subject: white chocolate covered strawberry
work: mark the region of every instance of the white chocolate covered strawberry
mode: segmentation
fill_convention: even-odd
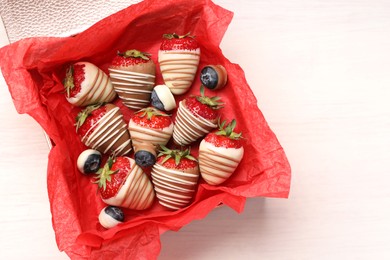
[[[192,84],[199,65],[200,55],[200,49],[197,42],[194,37],[189,34],[181,36],[174,33],[172,34],[164,34],[163,37],[164,38],[158,53],[158,60],[165,85],[169,87],[171,91],[174,95],[178,95],[183,94],[188,91]]]
[[[170,115],[153,107],[147,107],[149,108],[142,109],[135,113],[130,120],[128,128],[131,136],[134,147],[141,143],[149,143],[155,146],[156,148],[160,145],[166,145],[170,139],[172,135],[173,131],[173,123]]]
[[[85,106],[97,103],[110,102],[117,96],[112,86],[111,82],[109,78],[103,71],[93,64],[88,62],[78,62],[68,67],[64,81],[64,86],[66,94],[66,98],[71,105],[80,106]]]
[[[175,124],[173,134],[174,143],[184,146],[188,145],[193,142],[202,137],[217,127],[217,124],[219,115],[218,110],[222,107],[222,103],[219,102],[220,98],[218,97],[209,97],[204,95],[204,87],[201,86],[201,96],[190,96],[180,102],[175,120]]]
[[[76,131],[85,145],[93,149],[95,149],[105,154],[112,154],[117,156],[129,153],[132,149],[130,135],[127,129],[127,125],[119,108],[119,107],[109,103],[107,104],[99,104],[91,105],[87,107],[79,113],[76,119]]]
[[[150,59],[150,54],[132,49],[134,50],[128,50],[123,53],[118,52],[117,56],[113,60],[109,68],[109,72],[113,87],[126,107],[137,110],[148,106],[150,101],[151,94],[155,83],[155,74],[156,68],[152,59]]]
[[[196,189],[199,176],[199,171],[198,164],[195,158],[191,155],[189,150],[170,150],[166,147],[162,147],[163,150],[160,153],[156,163],[153,167],[151,175],[156,195],[160,204],[169,209],[173,210],[177,210],[189,205],[194,196]]]
[[[135,162],[132,158],[122,156],[124,157],[109,158],[106,164],[98,171],[95,184],[96,182],[98,184],[101,197],[104,202],[109,205],[138,210],[143,210],[149,208],[153,203],[154,197],[155,195],[152,184],[147,175],[143,171]]]
[[[234,129],[236,125],[236,121],[232,119],[232,122],[225,126],[226,122],[225,121],[219,125],[219,129],[209,134],[201,141],[199,149],[199,164],[201,176],[208,184],[215,185],[221,184],[231,176],[238,166],[244,155],[244,149],[241,140],[241,133],[235,133]]]

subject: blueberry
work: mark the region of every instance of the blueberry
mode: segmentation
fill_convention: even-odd
[[[216,70],[212,67],[210,66],[206,66],[201,70],[200,79],[203,85],[208,88],[210,89],[214,89],[217,87],[218,83],[218,74]]]
[[[80,171],[85,174],[95,173],[99,170],[101,163],[102,160],[102,156],[100,152],[96,150],[90,149],[83,151],[79,156],[77,162],[77,166]]]
[[[155,90],[153,90],[151,94],[151,105],[156,108],[160,110],[163,110],[164,112],[164,106],[162,102],[160,100]]]
[[[154,165],[156,161],[156,156],[150,152],[149,151],[141,150],[140,150],[135,153],[135,158],[136,164],[142,167],[149,167]]]
[[[101,225],[106,228],[111,228],[115,226],[124,221],[124,215],[123,211],[119,208],[114,206],[107,206],[101,211],[98,218]]]
[[[107,206],[104,210],[105,213],[114,219],[118,221],[123,222],[124,220],[124,215],[123,211],[119,208],[114,206]]]

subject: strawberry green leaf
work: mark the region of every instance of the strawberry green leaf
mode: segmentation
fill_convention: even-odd
[[[225,126],[226,121],[221,122],[223,123],[218,122],[219,128],[220,129],[216,132],[215,133],[216,135],[220,135],[228,137],[235,140],[242,138],[242,133],[238,133],[234,132],[234,128],[235,128],[237,123],[235,119],[233,119],[230,123]]]
[[[150,58],[151,54],[144,52],[142,52],[138,50],[133,49],[131,50],[127,50],[126,52],[122,53],[118,51],[118,53],[117,54],[126,58],[140,58],[146,60],[150,60]]]
[[[78,114],[76,118],[76,125],[75,123],[76,128],[76,132],[78,132],[79,128],[85,123],[85,121],[91,113],[95,110],[99,108],[104,104],[102,103],[98,103],[96,104],[95,104],[88,106],[80,112]]]
[[[171,116],[168,114],[164,113],[157,109],[153,107],[149,107],[142,109],[137,112],[138,113],[144,112],[141,114],[137,116],[142,117],[148,116],[146,117],[148,118],[146,119],[151,120],[153,116]]]
[[[195,37],[191,35],[189,31],[187,34],[183,35],[179,35],[175,33],[169,34],[163,34],[163,38],[168,39],[180,39],[190,37],[190,38],[194,38]]]
[[[107,181],[110,182],[111,180],[111,176],[112,174],[116,174],[118,171],[119,170],[113,171],[111,169],[115,159],[113,157],[109,157],[106,163],[103,167],[104,168],[100,168],[98,172],[96,173],[97,175],[98,176],[94,177],[96,181],[94,183],[98,184],[98,187],[103,189],[105,191],[106,189]]]
[[[67,70],[66,73],[65,78],[63,82],[64,87],[65,89],[66,95],[69,99],[71,90],[75,87],[74,82],[74,78],[73,76],[74,72],[74,68],[72,64]]]
[[[202,86],[201,84],[200,89],[201,96],[196,96],[196,99],[203,104],[207,105],[208,106],[213,109],[217,110],[218,109],[223,108],[224,103],[218,101],[222,99],[221,98],[217,96],[211,97],[205,96],[204,90],[205,91],[203,84]]]
[[[161,164],[163,164],[168,160],[173,157],[175,161],[175,165],[179,165],[182,158],[186,158],[190,160],[197,161],[195,157],[193,157],[190,153],[190,149],[183,150],[173,149],[172,150],[162,145],[161,144],[161,149],[158,155],[158,157],[163,156],[165,156]]]

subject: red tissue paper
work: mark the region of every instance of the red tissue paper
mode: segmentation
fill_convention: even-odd
[[[64,251],[73,259],[156,259],[160,251],[160,235],[168,230],[178,231],[182,227],[194,220],[201,219],[220,204],[224,204],[241,213],[247,197],[268,197],[287,198],[289,193],[291,173],[290,166],[283,150],[276,137],[269,127],[257,105],[257,101],[247,83],[243,72],[239,65],[231,63],[222,53],[219,44],[233,16],[232,12],[228,11],[208,0],[191,1],[187,0],[147,0],[131,6],[100,21],[88,29],[76,35],[68,37],[45,37],[24,39],[0,49],[0,66],[18,113],[28,113],[40,124],[52,141],[53,147],[50,152],[47,173],[48,192],[51,208],[53,225],[59,250]],[[226,104],[221,111],[222,119],[231,120],[235,118],[244,138],[245,155],[239,166],[230,179],[218,186],[212,186],[200,179],[195,197],[189,206],[177,211],[165,210],[156,200],[151,208],[143,211],[125,210],[126,222],[108,230],[104,229],[98,222],[98,215],[105,206],[96,191],[97,185],[93,184],[90,177],[82,175],[77,169],[76,162],[79,154],[86,148],[81,142],[75,131],[75,118],[81,108],[74,107],[66,101],[62,79],[67,67],[76,61],[88,61],[98,66],[106,72],[110,63],[118,51],[137,49],[150,53],[157,65],[157,54],[164,33],[174,33],[183,35],[189,32],[196,37],[201,49],[201,58],[199,68],[212,64],[221,64],[227,69],[229,81],[226,87],[217,91],[206,90],[206,95],[219,95]],[[199,70],[190,91],[176,98],[177,102],[191,94],[199,94]],[[117,99],[113,102],[120,107],[127,123],[134,112],[122,105],[121,100]],[[157,84],[164,83],[157,67]],[[197,154],[199,141],[190,147]]]

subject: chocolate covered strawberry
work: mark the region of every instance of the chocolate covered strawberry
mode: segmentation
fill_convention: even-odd
[[[188,205],[194,196],[196,189],[199,176],[199,171],[198,164],[195,158],[191,155],[189,150],[171,150],[163,146],[156,163],[153,167],[151,172],[152,180],[157,197],[160,204],[169,209],[176,210],[180,209]]]
[[[128,128],[131,135],[132,136],[133,146],[137,146],[138,143],[150,143],[157,147],[160,145],[166,145],[170,139],[172,135],[173,131],[173,123],[170,115],[153,107],[149,107],[140,110],[135,113],[130,120]]]
[[[101,102],[110,102],[117,96],[108,77],[103,71],[93,64],[88,62],[78,62],[68,67],[65,78],[63,82],[65,90],[66,99],[73,105],[78,106],[85,106]]]
[[[209,97],[204,95],[204,87],[201,85],[201,96],[190,96],[180,102],[175,120],[175,124],[173,134],[174,143],[185,146],[195,141],[199,138],[204,136],[217,126],[219,114],[218,109],[222,108],[222,104],[219,97]]]
[[[119,52],[112,62],[109,68],[108,68],[111,80],[115,90],[122,101],[128,108],[135,109],[140,109],[148,106],[153,88],[155,83],[155,78],[156,68],[154,63],[149,54],[136,50],[128,50],[123,53]]]
[[[78,114],[76,118],[76,131],[85,145],[100,152],[105,154],[124,155],[130,152],[132,148],[131,145],[130,135],[127,129],[127,125],[119,108],[112,104],[100,104],[91,105],[87,107]]]
[[[172,136],[173,130],[173,124],[170,115],[153,107],[147,107],[135,113],[130,120],[128,128],[132,139],[133,146],[135,150],[135,157],[138,164],[144,167],[152,166],[154,164],[156,155],[153,149],[157,149],[160,145],[166,145]],[[141,147],[141,150],[138,148]]]
[[[123,156],[124,157],[109,158],[103,168],[100,169],[97,173],[96,182],[98,185],[101,197],[104,202],[109,205],[138,210],[143,210],[149,208],[152,204],[155,196],[152,184],[148,177],[136,163],[133,159]]]
[[[233,119],[230,124],[225,125],[226,121],[219,125],[219,130],[210,133],[201,141],[199,149],[199,165],[202,178],[208,183],[212,185],[217,185],[222,183],[231,176],[238,166],[243,157],[244,149],[241,140],[241,133],[233,132],[237,122]]]
[[[195,37],[188,34],[181,36],[174,33],[172,34],[163,34],[163,40],[158,53],[158,60],[163,79],[165,83],[170,89],[173,94],[178,95],[182,94],[188,91],[191,86],[198,68],[200,57],[200,49],[196,40]]]

